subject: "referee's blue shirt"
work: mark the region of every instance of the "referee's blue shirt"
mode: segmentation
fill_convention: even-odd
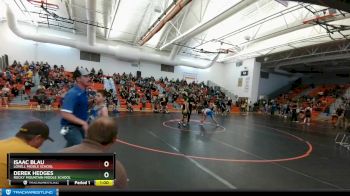
[[[63,105],[62,103],[61,111],[73,114],[75,116],[85,121],[88,119],[88,98],[86,90],[84,90],[75,85],[75,86],[68,91],[63,100]],[[70,122],[63,118],[62,117],[61,124],[63,126],[70,125],[74,125],[74,124]]]

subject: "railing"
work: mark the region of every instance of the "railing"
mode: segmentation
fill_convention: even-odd
[[[343,102],[342,97],[346,97],[345,98],[349,99],[350,97],[350,86],[345,92],[343,95],[343,96],[339,98],[337,98],[337,99],[332,105],[331,103],[330,109],[331,114],[334,110],[335,111],[342,103],[343,105]]]
[[[207,82],[207,86],[212,87],[220,87],[220,90],[225,93],[226,96],[232,98],[230,99],[235,100],[235,94],[232,92],[228,90],[213,82],[209,80]]]
[[[290,83],[282,87],[267,95],[267,98],[273,98],[277,97],[281,94],[289,92],[292,87],[292,83]]]

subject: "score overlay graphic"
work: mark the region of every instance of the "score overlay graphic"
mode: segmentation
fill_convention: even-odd
[[[116,179],[115,168],[115,154],[111,153],[78,153],[80,154],[72,153],[36,153],[32,154],[22,153],[15,153],[11,154],[8,154],[8,166],[7,175],[10,185],[56,185],[79,186],[113,186]]]

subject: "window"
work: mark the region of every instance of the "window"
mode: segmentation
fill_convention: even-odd
[[[80,51],[80,60],[85,60],[89,61],[100,62],[100,54],[96,53],[87,52],[83,51]]]
[[[269,74],[270,73],[266,72],[261,71],[260,73],[260,77],[263,78],[268,79],[269,78]]]
[[[169,65],[161,64],[161,71],[174,73],[174,66]]]

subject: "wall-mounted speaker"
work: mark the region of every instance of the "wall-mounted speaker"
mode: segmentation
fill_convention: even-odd
[[[9,65],[8,59],[8,55],[5,54],[4,57],[4,66],[7,68]]]
[[[137,71],[136,76],[137,74],[137,78],[141,78],[141,71]]]

